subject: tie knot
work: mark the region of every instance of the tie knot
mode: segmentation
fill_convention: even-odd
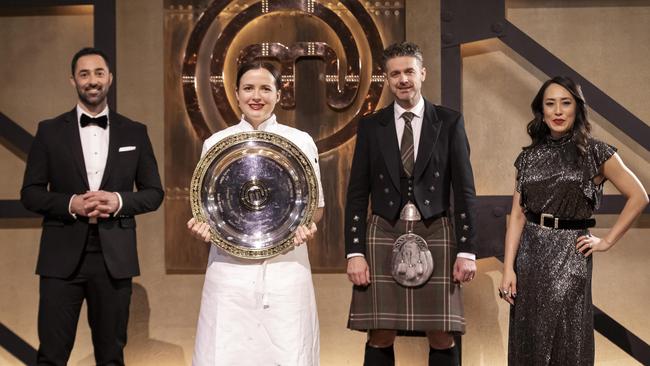
[[[105,115],[94,118],[89,116],[85,114],[82,114],[80,120],[80,124],[82,128],[87,126],[92,123],[106,130],[108,122],[108,117]]]
[[[404,112],[401,116],[407,124],[409,124],[411,123],[415,116],[415,114],[411,112],[407,111],[408,112]]]

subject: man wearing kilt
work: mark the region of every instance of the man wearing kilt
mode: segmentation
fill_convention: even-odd
[[[459,357],[453,336],[465,332],[462,300],[461,283],[471,281],[475,274],[476,233],[475,190],[463,117],[459,112],[429,103],[421,95],[421,87],[426,75],[421,50],[413,43],[405,42],[391,45],[384,51],[383,64],[386,81],[396,101],[383,109],[360,120],[347,195],[345,222],[347,274],[354,286],[348,324],[349,329],[369,332],[365,350],[364,365],[394,365],[393,343],[398,331],[425,332],[430,344],[429,365],[458,365]],[[450,205],[453,194],[453,227],[451,223]],[[371,201],[371,216],[367,213],[369,197]]]

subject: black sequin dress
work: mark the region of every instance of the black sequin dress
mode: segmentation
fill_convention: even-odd
[[[523,230],[515,264],[515,271],[517,275],[517,297],[510,311],[508,360],[510,365],[534,366],[541,365],[594,365],[594,337],[591,289],[592,257],[585,257],[576,251],[576,240],[579,236],[587,234],[589,230],[563,230],[544,227],[528,221]],[[589,138],[586,155],[581,158],[569,135],[557,140],[547,138],[546,142],[525,150],[516,158],[517,178],[517,190],[521,195],[520,203],[525,210],[539,214],[546,213],[565,219],[582,219],[591,217],[601,198],[603,184],[596,185],[592,179],[598,175],[600,166],[616,152],[615,148],[601,141]]]

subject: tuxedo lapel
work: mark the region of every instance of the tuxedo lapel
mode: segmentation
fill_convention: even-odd
[[[424,171],[430,159],[439,135],[441,126],[441,122],[438,118],[434,106],[425,100],[425,106],[424,115],[418,148],[418,153],[414,168],[414,179],[417,181]]]
[[[110,175],[112,169],[115,164],[115,161],[117,157],[119,144],[119,139],[121,124],[121,120],[117,114],[109,110],[109,145],[106,163],[100,186],[100,190],[103,190],[106,183]]]
[[[400,155],[399,148],[394,120],[394,108],[391,103],[391,106],[382,110],[379,115],[379,125],[377,129],[378,139],[380,146],[379,150],[382,154],[392,181],[395,187],[399,188],[400,170]]]
[[[64,126],[65,129],[64,133],[66,137],[65,140],[69,142],[67,145],[73,159],[73,162],[77,169],[84,183],[86,189],[89,190],[89,184],[87,174],[87,170],[85,164],[79,131],[76,109],[74,109],[64,116],[65,122]]]

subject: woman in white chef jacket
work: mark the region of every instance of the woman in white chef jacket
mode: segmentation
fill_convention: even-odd
[[[258,130],[279,134],[296,144],[312,163],[318,180],[319,198],[318,206],[312,225],[299,227],[295,233],[295,247],[285,253],[266,260],[239,259],[215,246],[211,246],[204,284],[193,357],[193,366],[238,365],[246,366],[255,365],[310,366],[319,364],[319,326],[308,254],[306,245],[302,245],[312,238],[317,229],[316,224],[321,218],[324,205],[316,145],[310,135],[305,132],[277,123],[273,110],[280,97],[280,74],[272,63],[257,61],[239,66],[236,82],[236,96],[243,115],[239,123],[214,134],[204,142],[202,155],[206,153],[215,143],[229,136],[240,132]],[[189,219],[187,226],[193,235],[207,242],[210,236],[208,224]]]

